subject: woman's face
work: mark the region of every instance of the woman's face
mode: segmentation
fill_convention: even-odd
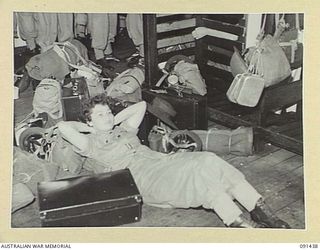
[[[91,117],[91,122],[90,122],[94,129],[97,130],[107,131],[113,129],[114,123],[114,116],[111,111],[110,108],[106,105],[97,104],[92,110]]]

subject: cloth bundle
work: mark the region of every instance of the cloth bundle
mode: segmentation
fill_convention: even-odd
[[[213,152],[219,154],[232,154],[240,156],[245,156],[252,155],[253,151],[253,131],[252,127],[239,127],[233,130],[228,130],[230,129],[224,130],[215,128],[208,130],[191,130],[199,136],[202,142],[202,151],[208,151]]]

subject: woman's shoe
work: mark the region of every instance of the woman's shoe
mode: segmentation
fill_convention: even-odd
[[[269,207],[264,201],[261,197],[257,203],[255,207],[250,213],[252,220],[262,225],[267,228],[280,228],[289,229],[291,228],[288,223],[287,223],[279,218],[273,213]]]
[[[265,226],[260,225],[260,224],[246,218],[242,215],[240,215],[233,223],[228,226],[228,227],[237,228],[262,228]]]

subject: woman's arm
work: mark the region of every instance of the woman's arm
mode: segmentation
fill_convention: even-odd
[[[84,123],[73,121],[60,121],[57,125],[62,137],[68,141],[80,150],[85,152],[88,148],[88,137],[81,133],[82,132],[94,132],[93,128]]]
[[[146,110],[146,103],[145,101],[141,101],[126,108],[120,112],[116,115],[115,116],[114,121],[115,125],[122,123],[123,125],[128,126],[134,128],[138,128],[142,121],[144,117]]]

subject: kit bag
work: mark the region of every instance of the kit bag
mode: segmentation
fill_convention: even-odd
[[[91,61],[86,59],[82,57],[76,46],[69,42],[62,43],[57,43],[53,46],[53,50],[72,68],[76,70],[71,71],[71,77],[76,78],[85,77],[88,88],[90,97],[93,97],[102,93],[104,93],[103,80],[100,75],[102,71],[100,67]],[[81,63],[82,64],[73,64],[66,49],[71,49],[78,57]]]
[[[230,65],[233,76],[244,73],[251,72],[262,77],[265,81],[265,87],[267,87],[278,83],[284,80],[290,76],[291,72],[290,65],[285,53],[279,44],[279,37],[283,31],[283,27],[278,26],[274,35],[264,35],[264,29],[266,20],[266,16],[265,14],[263,21],[262,27],[258,35],[257,40],[257,45],[249,48],[244,54],[244,59],[236,48],[230,60]]]
[[[59,170],[59,166],[54,163],[50,163],[42,159],[36,157],[32,154],[21,149],[17,147],[14,147],[13,152],[13,174],[12,181],[13,185],[20,183],[24,184],[30,189],[33,194],[36,194],[36,186],[38,182],[55,180],[57,176]]]
[[[106,91],[107,95],[113,98],[116,98],[121,100],[133,102],[137,102],[141,100],[142,99],[141,92],[141,86],[145,79],[145,75],[143,69],[139,67],[133,67],[135,68],[131,68],[124,71],[115,78],[114,79],[106,89]]]
[[[240,156],[247,156],[253,154],[253,131],[252,127],[238,127],[237,129],[231,130],[223,130],[215,128],[208,130],[193,130],[191,131],[198,135],[202,142],[202,151],[208,151],[213,152],[219,154],[232,154]]]
[[[190,94],[197,94],[202,96],[206,95],[207,91],[205,81],[203,77],[201,76],[200,71],[197,64],[193,63],[191,59],[186,56],[182,55],[176,55],[168,59],[165,65],[163,69],[162,68],[163,75],[158,81],[155,86],[160,87],[163,82],[166,81],[168,85],[168,88],[174,89],[180,93],[182,92]]]
[[[33,193],[31,191],[25,184],[21,183],[17,183],[12,185],[12,200],[11,213],[13,213],[19,209],[26,206],[34,201],[35,197]]]
[[[249,48],[249,50],[245,57],[245,61],[254,67],[257,74],[262,76],[265,81],[265,86],[267,87],[278,83],[282,81],[291,75],[291,70],[290,65],[286,56],[283,50],[280,46],[278,41],[271,35],[267,35],[255,48]]]
[[[179,61],[174,67],[174,69],[173,74],[177,75],[180,83],[190,89],[192,89],[193,94],[197,94],[202,96],[206,95],[207,91],[205,82],[203,78],[200,73],[200,71],[197,64],[187,62],[183,61]]]
[[[33,106],[33,113],[34,111],[36,118],[40,113],[45,112],[53,119],[57,119],[62,118],[63,114],[62,104],[61,99],[61,86],[59,82],[53,79],[43,79],[36,88],[35,91],[32,104]]]
[[[282,23],[279,23],[273,36],[264,34],[264,29],[266,21],[266,15],[264,15],[262,27],[259,34],[257,38],[258,41],[256,46],[249,48],[246,54],[244,59],[249,67],[249,72],[255,72],[255,74],[260,75],[265,81],[265,88],[278,83],[288,78],[291,74],[291,70],[289,62],[282,48],[280,47],[278,38],[283,31]]]

